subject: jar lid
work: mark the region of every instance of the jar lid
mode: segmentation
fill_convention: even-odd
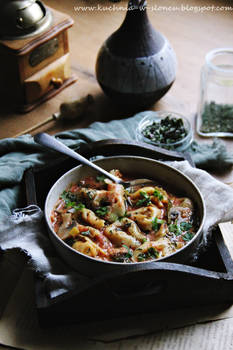
[[[52,20],[52,16],[49,10],[45,7],[41,1],[33,0],[12,0],[10,1],[0,0],[1,11],[0,16],[0,39],[5,39],[9,40],[22,39],[34,35],[38,34],[46,30],[50,25]]]

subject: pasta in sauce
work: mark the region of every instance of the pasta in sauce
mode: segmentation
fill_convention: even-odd
[[[194,210],[192,201],[186,197],[177,197],[156,184],[142,187],[133,187],[132,191],[125,190],[123,186],[112,182],[102,176],[85,178],[77,184],[72,184],[60,196],[51,214],[51,221],[55,232],[62,240],[74,249],[84,254],[100,260],[125,263],[149,261],[169,255],[186,245],[195,235],[196,227],[194,219]],[[110,172],[119,177],[124,178],[118,169]]]

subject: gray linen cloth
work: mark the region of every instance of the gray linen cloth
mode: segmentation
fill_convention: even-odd
[[[42,212],[39,207],[34,205],[26,208],[14,210],[12,216],[4,218],[7,222],[3,230],[0,227],[0,245],[3,250],[14,248],[18,248],[28,255],[29,259],[29,263],[43,279],[47,292],[51,298],[61,294],[74,287],[77,290],[82,283],[88,279],[73,270],[64,263],[57,255],[53,248],[47,235]],[[206,246],[210,232],[210,228],[220,222],[229,221],[233,219],[233,189],[215,179],[205,171],[191,167],[186,160],[181,162],[170,162],[169,164],[191,178],[200,190],[205,200],[207,213],[205,222],[202,246]]]

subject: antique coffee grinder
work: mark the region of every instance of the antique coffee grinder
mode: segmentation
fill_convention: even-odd
[[[10,109],[14,109],[23,112],[29,111],[41,103],[50,98],[72,83],[76,80],[71,74],[69,58],[68,37],[67,29],[72,26],[73,20],[67,15],[45,6],[41,1],[33,0],[0,0],[0,103]]]

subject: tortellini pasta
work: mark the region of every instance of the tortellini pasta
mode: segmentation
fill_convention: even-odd
[[[105,234],[109,239],[110,241],[119,246],[123,244],[129,246],[127,247],[135,248],[140,245],[140,242],[134,237],[128,234],[124,231],[122,230],[114,224],[112,224],[105,229]]]
[[[103,253],[101,254],[105,255],[105,252],[96,244],[90,239],[87,237],[85,237],[84,241],[78,240],[72,245],[72,248],[84,254],[92,257],[96,257],[98,253]]]
[[[89,209],[83,208],[80,212],[80,217],[89,225],[93,226],[95,228],[100,229],[104,227],[105,223],[105,221],[104,220],[97,217],[93,211]]]
[[[160,216],[161,212],[156,206],[151,206],[151,205],[147,207],[143,207],[132,211],[129,211],[129,217],[133,219],[139,226],[142,230],[148,231],[153,229],[153,223],[154,219]]]
[[[197,225],[194,216],[194,206],[192,200],[186,197],[179,197],[167,191],[162,187],[156,184],[142,187],[137,186],[128,191],[121,185],[113,182],[101,176],[84,178],[79,183],[70,185],[60,196],[51,214],[51,219],[54,230],[64,242],[82,254],[98,259],[123,263],[136,263],[155,260],[171,254],[182,247],[195,236]],[[117,176],[127,180],[117,169],[110,171]]]

